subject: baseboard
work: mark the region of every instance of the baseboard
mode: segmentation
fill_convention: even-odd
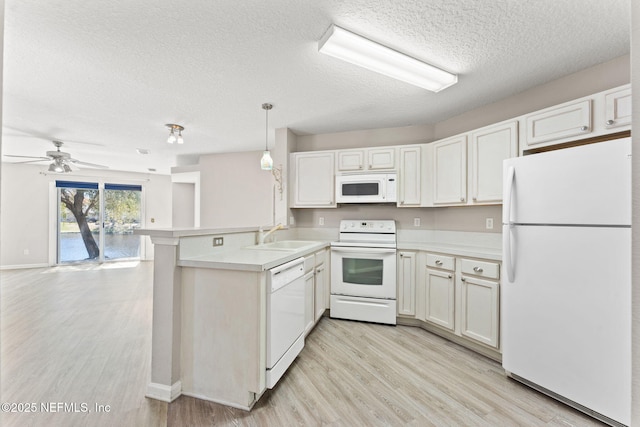
[[[171,386],[155,383],[149,383],[147,387],[147,391],[145,395],[147,397],[166,402],[170,403],[180,396],[182,392],[182,386],[181,381],[178,381]]]
[[[10,265],[6,265],[0,266],[0,270],[5,270],[24,269],[43,268],[47,268],[51,266],[47,263],[41,263],[37,264],[28,264]]]
[[[243,405],[233,402],[226,401],[221,399],[213,399],[207,396],[201,394],[190,392],[183,392],[182,395],[183,395],[223,405],[246,411],[251,411],[255,403],[256,403],[260,396],[255,396],[253,402],[247,406]]]

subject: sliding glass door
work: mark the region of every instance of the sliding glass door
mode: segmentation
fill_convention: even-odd
[[[59,204],[58,215],[57,250],[57,262],[62,263],[92,261],[97,262],[127,258],[140,258],[140,236],[134,235],[133,230],[141,226],[141,186],[110,184],[99,185],[98,183],[66,181],[56,181],[57,193]]]
[[[140,228],[141,220],[141,186],[105,184],[104,197],[104,251],[105,259],[136,258],[140,257],[140,236],[133,234],[133,229]]]

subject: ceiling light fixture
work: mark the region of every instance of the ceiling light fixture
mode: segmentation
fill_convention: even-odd
[[[48,169],[49,172],[62,173],[68,173],[72,172],[71,168],[61,159],[60,158],[56,158],[50,165]]]
[[[265,150],[261,159],[261,170],[273,170],[273,160],[270,154],[268,147],[268,113],[273,107],[273,105],[269,103],[262,103],[262,109],[264,109],[266,113],[266,120],[265,143]]]
[[[184,127],[176,124],[166,124],[165,126],[169,128],[170,129],[170,133],[168,139],[167,138],[167,143],[172,144],[176,142],[179,144],[183,144],[184,143],[182,135],[182,131],[184,130]],[[177,135],[176,137],[176,133],[177,131]]]
[[[434,92],[438,92],[456,83],[458,76],[445,71],[406,55],[339,27],[331,25],[319,42],[318,48],[320,52],[379,73],[423,88]]]

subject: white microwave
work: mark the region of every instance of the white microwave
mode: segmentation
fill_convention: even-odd
[[[397,173],[359,173],[357,174],[342,174],[336,176],[336,203],[396,203],[397,199],[396,191],[397,187]]]

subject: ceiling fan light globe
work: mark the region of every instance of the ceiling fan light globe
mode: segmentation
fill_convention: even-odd
[[[49,166],[48,171],[51,172],[56,172],[56,167],[55,163],[51,163]]]
[[[167,143],[172,144],[176,142],[176,137],[173,132],[172,132],[168,138],[167,141]]]
[[[183,138],[180,134],[177,139],[177,144],[183,144],[184,142]]]

